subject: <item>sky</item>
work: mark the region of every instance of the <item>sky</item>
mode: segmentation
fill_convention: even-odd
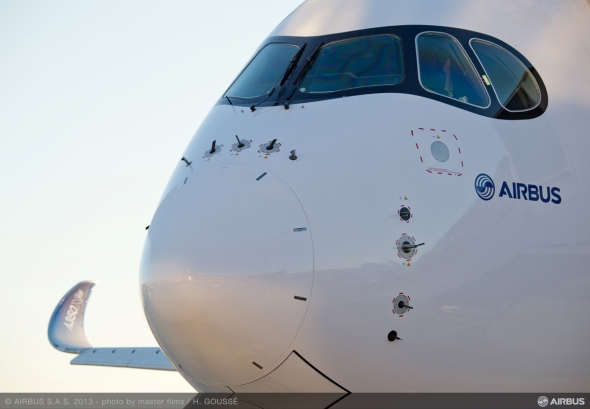
[[[98,281],[86,310],[85,325],[88,340],[95,347],[157,346],[142,312],[138,282],[139,263],[146,231],[168,179],[199,124],[264,39],[302,0],[135,1],[127,0],[76,1],[0,0],[0,328],[0,392],[190,392],[194,391],[177,372],[69,365],[74,355],[57,352],[47,341],[47,323],[57,303],[72,286],[85,279]]]

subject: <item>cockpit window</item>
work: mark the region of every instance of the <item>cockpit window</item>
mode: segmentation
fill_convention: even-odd
[[[393,26],[382,26],[345,32],[308,36],[272,36],[267,38],[218,102],[219,105],[249,107],[252,113],[261,108],[289,110],[291,105],[378,94],[381,98],[374,98],[375,104],[385,103],[391,95],[410,95],[429,100],[434,104],[450,106],[476,115],[503,120],[525,120],[539,117],[545,113],[548,106],[548,92],[540,72],[516,49],[499,39],[483,33],[452,27],[410,24]]]
[[[507,110],[514,111],[523,111],[531,109],[537,106],[540,101],[540,93],[538,85],[529,70],[513,55],[506,50],[492,43],[477,39],[472,39],[470,44],[480,61],[500,102]]]
[[[290,61],[295,55],[300,48],[292,44],[276,43],[271,43],[264,47],[253,59],[227,91],[225,95],[229,97],[248,98],[253,98],[266,95],[271,92],[281,78],[288,66]]]
[[[404,79],[404,71],[402,55],[402,48],[400,39],[392,35],[376,35],[349,39],[335,42],[324,46],[320,51],[299,87],[300,92],[313,93],[318,93],[338,91],[348,89],[373,86],[394,85],[401,83]]]
[[[426,90],[473,105],[484,108],[490,104],[490,99],[475,68],[458,41],[453,37],[447,34],[435,32],[426,32],[418,35],[416,40],[417,48],[420,83]]]

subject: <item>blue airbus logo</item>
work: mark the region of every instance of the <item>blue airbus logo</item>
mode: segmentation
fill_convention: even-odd
[[[486,174],[481,173],[477,176],[475,180],[475,188],[476,192],[481,199],[487,201],[491,199],[494,195],[495,191],[495,186],[493,180]]]
[[[555,204],[560,204],[562,200],[560,193],[560,188],[545,186],[512,182],[511,184],[503,180],[498,197],[501,198],[505,196],[511,199],[515,199],[531,201],[540,201],[544,203],[551,202]],[[491,177],[482,173],[475,178],[475,190],[478,196],[483,200],[487,201],[493,198],[495,191],[495,185]]]

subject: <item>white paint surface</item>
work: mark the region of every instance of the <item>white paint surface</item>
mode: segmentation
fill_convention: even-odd
[[[194,391],[177,373],[129,369],[73,366],[68,363],[75,356],[54,351],[47,339],[47,323],[57,302],[75,283],[88,278],[98,282],[87,309],[86,330],[90,342],[97,346],[157,346],[144,317],[138,291],[138,270],[145,232],[166,183],[188,141],[220,94],[224,91],[267,34],[302,1],[224,1],[220,2],[96,1],[90,2],[64,1],[57,2],[8,0],[0,2],[0,235],[0,390],[4,392]]]

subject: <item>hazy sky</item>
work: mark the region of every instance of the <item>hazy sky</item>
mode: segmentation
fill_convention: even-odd
[[[47,339],[47,323],[59,299],[77,282],[89,279],[98,281],[87,309],[85,325],[89,341],[96,347],[156,346],[144,317],[139,298],[138,267],[146,230],[169,176],[203,118],[270,31],[303,1],[299,0],[147,1],[38,1],[0,0],[0,327],[0,392],[193,391],[178,373],[132,369],[73,366],[68,363],[75,356],[54,351]]]

